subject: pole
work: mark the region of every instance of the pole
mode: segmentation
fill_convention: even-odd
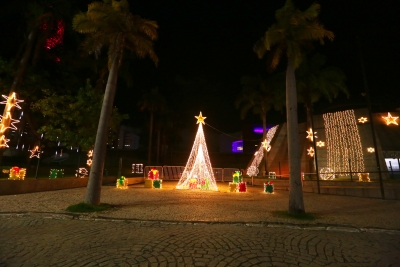
[[[375,150],[375,157],[379,174],[379,180],[381,192],[382,199],[386,199],[385,198],[382,175],[379,158],[377,145],[376,140],[374,122],[372,117],[371,104],[370,95],[366,77],[365,69],[362,55],[360,42],[358,37],[357,35],[357,39],[359,48],[359,53],[362,72],[364,85],[366,96],[367,103],[369,116],[370,123],[373,141],[374,146]]]
[[[317,154],[316,141],[314,135],[314,126],[313,113],[313,109],[311,106],[311,123],[313,139],[314,155],[316,170],[317,178],[317,182],[318,194],[320,194],[320,189],[319,172],[318,165]]]
[[[40,155],[38,158],[37,168],[36,169],[35,179],[37,179],[39,165],[40,159]]]

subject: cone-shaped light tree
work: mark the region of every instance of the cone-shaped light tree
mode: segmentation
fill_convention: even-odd
[[[333,41],[334,35],[332,32],[327,30],[318,22],[318,18],[320,11],[320,5],[316,3],[312,4],[307,10],[301,11],[295,7],[291,0],[287,0],[284,6],[275,12],[276,23],[269,27],[264,36],[254,45],[254,50],[261,59],[267,51],[271,51],[271,67],[275,69],[281,58],[282,54],[285,54],[287,58],[286,81],[286,96],[287,132],[289,163],[289,213],[294,214],[300,214],[305,212],[302,189],[300,162],[300,156],[298,126],[297,109],[297,92],[296,85],[295,70],[300,64],[305,47],[310,45],[314,41],[318,41],[323,45],[325,37]]]
[[[204,119],[207,117],[203,117],[201,111],[199,116],[195,116],[199,125],[198,129],[192,149],[187,163],[180,179],[176,188],[179,189],[196,189],[218,191],[212,167],[210,161],[206,144],[202,125],[205,124]]]
[[[100,2],[94,2],[88,5],[88,11],[85,13],[80,13],[75,16],[73,20],[73,28],[80,33],[88,34],[83,44],[83,48],[90,53],[98,54],[103,46],[108,46],[108,57],[109,73],[102,107],[97,132],[93,155],[93,159],[85,199],[85,203],[96,205],[100,204],[100,197],[106,151],[109,126],[117,84],[118,71],[122,61],[125,49],[129,50],[140,58],[148,56],[157,64],[158,60],[153,48],[153,42],[158,36],[157,30],[158,26],[156,22],[143,19],[139,16],[130,14],[128,0],[115,1],[117,0],[104,0],[104,3]]]

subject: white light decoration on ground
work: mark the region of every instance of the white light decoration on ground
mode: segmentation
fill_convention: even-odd
[[[210,161],[206,144],[202,125],[205,124],[204,119],[207,117],[202,117],[201,111],[199,116],[195,116],[199,125],[198,129],[192,149],[187,163],[180,179],[176,187],[178,189],[198,189],[205,190],[218,191],[218,189],[214,176],[213,170]]]
[[[386,122],[387,125],[393,124],[398,125],[397,120],[400,117],[392,117],[392,116],[388,111],[388,116],[386,117],[382,116],[382,118],[384,118]]]
[[[324,147],[325,146],[325,142],[321,141],[318,141],[316,144],[316,146],[320,147]]]
[[[320,178],[323,180],[333,180],[335,177],[334,170],[333,170],[329,168],[325,167],[326,168],[322,168],[319,173],[320,173]]]
[[[75,176],[80,178],[84,178],[87,174],[88,176],[88,172],[86,168],[78,168],[80,169],[76,170],[76,172]]]
[[[253,159],[250,165],[247,169],[246,174],[250,176],[256,176],[259,172],[258,167],[260,163],[264,156],[264,146],[262,145],[257,152],[255,152]],[[262,144],[265,142],[268,143],[269,147],[269,150],[266,151],[270,151],[271,147],[269,144],[270,144],[274,136],[279,125],[277,125],[269,129],[266,135],[266,138]]]
[[[371,153],[375,152],[375,149],[372,147],[368,147],[367,150],[370,154]]]
[[[313,141],[314,135],[316,139],[317,138],[319,137],[316,136],[317,132],[312,133],[314,132],[312,130],[310,127],[309,131],[306,131],[307,135],[308,134],[306,138],[309,139],[311,140],[309,141]]]
[[[0,104],[5,104],[4,113],[0,117],[1,117],[0,130],[0,147],[8,147],[8,146],[7,142],[10,140],[5,138],[4,134],[6,130],[10,128],[11,129],[17,130],[17,128],[14,124],[19,122],[19,120],[16,120],[12,118],[12,111],[15,107],[19,109],[21,109],[21,108],[18,103],[23,102],[23,100],[18,100],[15,91],[8,96],[4,95],[1,96],[7,101],[4,101],[0,102]]]
[[[348,176],[350,172],[364,172],[364,162],[360,136],[358,131],[357,122],[354,114],[354,110],[348,110],[339,112],[323,114],[325,129],[327,149],[327,167],[335,170],[338,175]]]
[[[309,147],[311,148],[307,149],[307,155],[311,156],[309,157],[314,157],[314,151],[313,147]]]
[[[40,158],[40,153],[41,155],[42,151],[40,151],[38,146],[36,146],[33,150],[29,150],[31,153],[30,158],[31,158],[35,157]]]
[[[365,117],[362,117],[357,120],[361,123],[364,123],[368,121],[369,120]]]

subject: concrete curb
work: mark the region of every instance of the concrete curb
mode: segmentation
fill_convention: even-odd
[[[359,228],[347,225],[333,225],[311,224],[295,224],[271,222],[261,222],[257,223],[251,222],[219,222],[211,221],[213,222],[201,221],[173,221],[151,220],[128,219],[107,217],[102,216],[96,217],[87,216],[86,214],[70,213],[55,213],[25,212],[23,213],[0,213],[0,218],[17,218],[28,217],[32,218],[37,217],[45,219],[64,220],[77,220],[88,221],[111,222],[116,222],[137,223],[143,225],[156,225],[160,226],[165,225],[216,225],[216,224],[241,226],[248,227],[257,227],[280,228],[304,230],[336,232],[371,233],[380,233],[400,235],[400,230],[385,229],[377,228]]]

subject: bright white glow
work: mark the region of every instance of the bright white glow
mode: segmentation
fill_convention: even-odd
[[[198,120],[197,122],[199,125],[198,129],[192,149],[187,163],[180,179],[176,188],[179,189],[196,189],[218,191],[218,188],[214,176],[208,153],[203,130],[204,118],[200,111],[200,116],[195,116]]]
[[[375,152],[375,149],[372,147],[368,147],[367,150],[370,154],[371,153]]]
[[[309,141],[313,141],[314,137],[317,138],[316,133],[317,135],[317,132],[313,132],[311,127],[308,132],[307,130],[306,133],[308,134],[306,138],[309,139],[311,140]]]
[[[250,165],[246,170],[246,174],[250,176],[256,176],[259,172],[258,167],[260,163],[264,156],[264,145],[261,145],[258,151],[256,151],[253,157],[253,159]],[[276,125],[268,130],[266,137],[266,138],[262,144],[264,143],[264,142],[268,144],[269,148],[270,149],[266,151],[270,151],[271,147],[269,144],[270,144],[274,136],[279,125]]]
[[[348,110],[339,112],[323,114],[325,128],[327,148],[327,167],[336,171],[337,174],[343,176],[348,176],[350,171],[353,172],[364,172],[364,162],[360,136],[358,131],[357,122],[354,114],[354,110]]]

